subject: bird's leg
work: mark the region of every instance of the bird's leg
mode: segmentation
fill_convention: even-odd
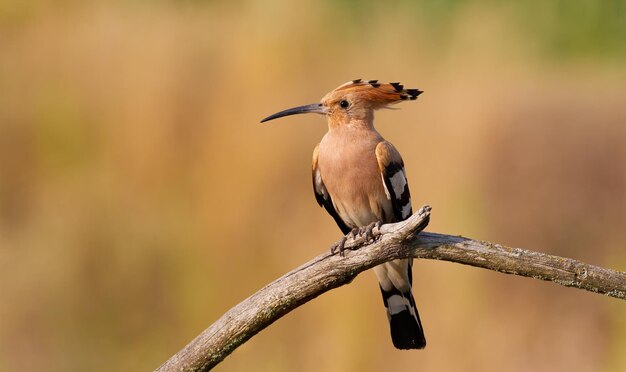
[[[356,228],[356,227],[354,228],[345,236],[352,239],[356,239],[357,237],[361,235],[360,228]]]
[[[379,236],[380,234],[381,221],[378,221],[370,224],[365,227],[364,236],[365,234],[365,241],[368,242],[375,240],[375,238]],[[376,227],[377,231],[375,235],[373,231]]]
[[[357,228],[353,228],[349,233],[344,236],[338,241],[331,246],[331,254],[339,253],[342,258],[346,249],[345,245],[348,239],[354,240],[360,237],[364,237],[364,241],[359,244],[368,243],[376,239],[380,234],[381,221],[378,221],[362,227]],[[373,232],[375,228],[377,231]]]
[[[339,252],[340,256],[344,257],[345,244],[347,240],[347,236],[351,234],[349,232],[348,234],[344,236],[338,241],[334,243],[331,247],[331,254],[333,255],[338,252]]]
[[[356,239],[356,237],[360,235],[359,230],[358,228],[354,228],[344,236],[338,241],[331,246],[331,254],[335,254],[335,253],[339,252],[340,256],[344,257],[345,244],[348,239]]]
[[[374,228],[375,228],[379,229],[381,225],[380,221],[378,221],[365,226],[359,227],[357,232],[354,234],[354,238],[359,237],[363,237],[365,238],[365,242],[369,242],[375,239],[379,234],[377,231],[376,237],[373,232]]]

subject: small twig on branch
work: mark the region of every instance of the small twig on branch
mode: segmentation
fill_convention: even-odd
[[[329,290],[351,282],[362,271],[393,259],[410,257],[443,260],[484,268],[500,272],[549,281],[565,286],[577,288],[626,300],[626,273],[586,264],[576,260],[457,236],[422,232],[428,223],[430,215],[430,207],[425,206],[409,219],[398,223],[382,225],[376,233],[379,238],[368,244],[363,236],[347,240],[345,247],[352,250],[343,256],[327,253],[319,256],[271,283],[230,310],[176,354],[159,367],[156,371],[206,371],[218,364],[237,347],[287,313],[310,300]]]

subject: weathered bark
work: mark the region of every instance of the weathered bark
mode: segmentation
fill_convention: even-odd
[[[505,273],[529,277],[553,282],[564,286],[577,288],[626,300],[626,273],[587,264],[573,259],[550,255],[457,236],[422,232],[428,223],[430,215],[430,207],[425,206],[408,220],[393,224],[384,225],[379,229],[376,240],[368,243],[363,236],[348,240],[345,245],[348,250],[344,256],[323,254],[269,284],[230,310],[176,354],[159,367],[156,371],[206,371],[218,364],[236,348],[260,331],[290,311],[329,290],[351,282],[360,272],[393,259],[408,257],[443,260],[484,268]]]

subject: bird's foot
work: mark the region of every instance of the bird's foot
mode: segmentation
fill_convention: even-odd
[[[354,240],[355,239],[360,236],[360,228],[353,228],[347,235],[346,233],[346,237]]]
[[[358,243],[365,244],[374,241],[380,234],[380,229],[381,225],[380,221],[361,227],[357,228],[353,228],[349,233],[344,236],[338,241],[331,246],[331,254],[339,253],[343,258],[346,248],[346,242],[350,240],[354,241],[361,237],[365,239]]]
[[[381,225],[380,221],[378,221],[365,226],[353,229],[348,235],[354,239],[360,237],[364,237],[364,243],[368,243],[376,239],[380,234],[379,230]],[[374,233],[374,229],[378,230]]]
[[[335,242],[331,247],[331,254],[333,254],[333,255],[338,252],[341,257],[343,257],[344,256],[345,244],[348,238],[352,232],[351,232],[346,235],[342,237],[339,241]]]
[[[369,224],[364,229],[364,233],[365,241],[366,243],[370,242],[374,240],[380,235],[380,231],[381,223],[382,222],[378,221],[377,222]],[[375,229],[378,231],[374,232],[374,230]]]

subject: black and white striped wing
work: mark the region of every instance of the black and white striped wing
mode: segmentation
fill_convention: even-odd
[[[410,194],[403,161],[399,153],[391,143],[384,141],[378,144],[376,148],[376,155],[382,180],[387,198],[391,201],[395,222],[404,220],[412,215],[412,210]]]
[[[312,164],[312,178],[314,191],[316,199],[319,205],[324,207],[326,210],[333,218],[343,233],[346,234],[351,231],[351,230],[341,218],[335,208],[332,199],[325,186],[318,167],[318,163],[319,143],[314,150]]]
[[[412,259],[402,259],[388,262],[374,268],[378,277],[385,306],[387,310],[393,344],[399,349],[421,349],[426,346],[426,342],[423,329],[411,290],[412,280]],[[396,222],[404,220],[412,215],[412,210],[409,190],[403,162],[399,153],[389,142],[383,141],[376,146],[376,155],[382,180],[386,195],[392,206],[394,221],[385,222]]]

